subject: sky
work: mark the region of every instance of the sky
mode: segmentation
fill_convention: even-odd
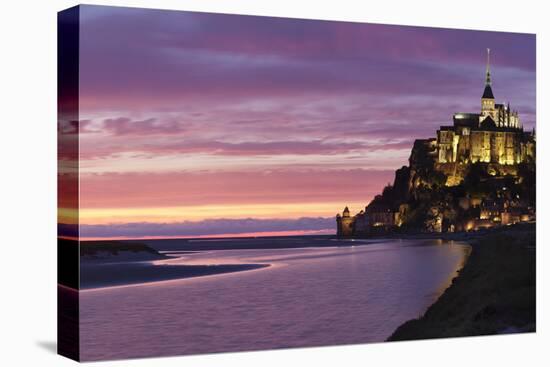
[[[393,179],[395,169],[406,165],[414,139],[434,137],[439,126],[451,124],[453,112],[479,112],[484,82],[486,48],[490,47],[493,90],[497,103],[508,102],[518,111],[526,130],[535,125],[535,35],[355,23],[92,6],[80,7],[80,106],[79,127],[80,155],[80,234],[85,238],[184,237],[261,234],[335,233],[335,215],[347,205],[354,213],[360,210]]]

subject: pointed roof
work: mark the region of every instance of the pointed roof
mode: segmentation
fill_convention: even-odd
[[[496,124],[494,120],[493,120],[491,116],[487,116],[480,124],[480,128],[484,130],[489,130],[496,129]]]
[[[483,93],[482,98],[490,99],[494,99],[494,97],[491,86],[490,85],[486,85]]]
[[[350,212],[347,206],[346,206],[343,212],[343,215],[341,216],[346,217],[350,217]]]

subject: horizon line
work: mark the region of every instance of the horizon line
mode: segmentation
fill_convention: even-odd
[[[174,240],[178,239],[187,240],[203,240],[228,239],[259,238],[282,237],[310,236],[321,235],[336,235],[336,230],[330,229],[324,229],[320,230],[299,230],[277,231],[270,231],[250,232],[230,234],[226,233],[222,234],[213,234],[189,236],[181,235],[163,236],[123,236],[101,237],[83,237],[77,238],[65,236],[58,236],[58,238],[65,238],[82,242],[105,241],[117,241],[140,240]]]

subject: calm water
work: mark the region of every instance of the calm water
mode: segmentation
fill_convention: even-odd
[[[465,258],[467,246],[437,241],[393,241],[389,242],[349,247],[247,250],[222,250],[180,254],[180,259],[156,262],[159,267],[165,264],[218,264],[263,263],[272,266],[255,270],[201,277],[83,291],[80,296],[81,338],[81,356],[83,360],[107,359],[311,346],[373,342],[383,342],[400,324],[423,313],[448,285]]]

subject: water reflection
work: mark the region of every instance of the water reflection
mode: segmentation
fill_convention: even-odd
[[[170,260],[171,264],[212,264],[261,263],[273,265],[265,269],[155,283],[129,288],[111,288],[81,294],[81,328],[82,356],[84,360],[89,360],[279,348],[372,342],[384,341],[402,322],[420,315],[449,283],[464,260],[467,246],[436,241],[391,241],[386,243],[341,247],[283,249],[206,251],[183,254],[180,259]]]

